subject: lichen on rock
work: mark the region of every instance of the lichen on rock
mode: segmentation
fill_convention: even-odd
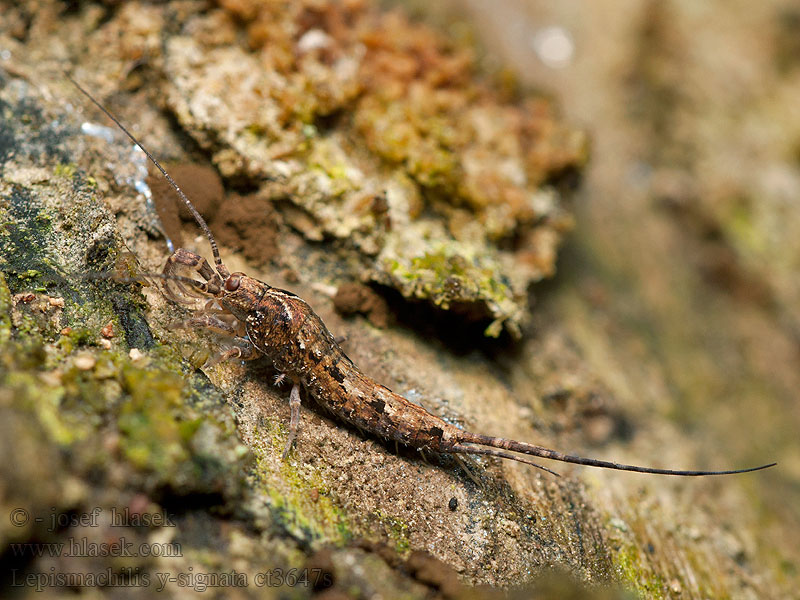
[[[550,184],[564,173],[579,170],[586,158],[586,136],[559,121],[549,100],[533,97],[510,98],[479,76],[473,53],[397,13],[379,13],[367,3],[276,3],[220,2],[221,10],[190,16],[186,35],[171,37],[166,44],[165,71],[172,84],[166,88],[166,101],[184,128],[210,153],[223,176],[260,181],[270,197],[290,200],[306,217],[287,220],[311,240],[338,239],[360,260],[352,277],[393,287],[410,299],[425,300],[446,311],[452,306],[471,307],[463,316],[487,320],[486,334],[497,337],[504,328],[517,338],[527,317],[527,288],[532,282],[553,275],[557,245],[570,223],[560,192]]]

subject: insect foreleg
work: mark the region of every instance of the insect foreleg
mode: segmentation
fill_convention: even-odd
[[[180,303],[192,303],[183,298],[188,297],[197,297],[184,287],[180,280],[171,279],[180,273],[177,273],[181,267],[189,268],[197,272],[207,282],[217,287],[222,285],[221,279],[204,257],[180,247],[168,259],[162,273],[165,277],[163,286],[168,297],[173,300]],[[179,291],[179,294],[174,293],[169,284],[173,284]]]
[[[167,264],[164,269],[164,274],[170,274],[176,265],[180,265],[189,267],[195,270],[207,281],[214,281],[217,285],[221,285],[221,280],[219,276],[204,257],[180,247],[169,258]]]
[[[237,336],[234,340],[234,346],[219,353],[205,363],[204,368],[210,368],[222,362],[233,359],[246,360],[252,360],[263,356],[247,338]]]
[[[239,323],[232,323],[214,314],[202,314],[180,321],[168,325],[170,329],[189,329],[199,327],[213,331],[213,332],[237,338],[242,337],[242,329]]]

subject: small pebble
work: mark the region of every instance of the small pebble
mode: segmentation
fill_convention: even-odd
[[[72,328],[70,327],[65,327],[60,331],[60,335],[65,336],[66,336],[72,333]]]
[[[104,326],[101,330],[101,335],[105,338],[113,338],[115,334],[114,333],[113,322],[109,322],[108,324]]]
[[[94,367],[96,363],[96,359],[92,356],[88,354],[78,355],[74,360],[75,367],[82,371],[86,371],[90,370]]]
[[[448,506],[451,511],[455,511],[458,507],[458,501],[456,497],[452,497],[449,501]]]
[[[297,50],[301,53],[306,53],[314,50],[327,48],[333,41],[331,37],[323,31],[319,29],[310,29],[297,41]]]
[[[136,348],[132,348],[129,352],[129,356],[131,360],[136,361],[141,360],[145,355],[140,350]]]
[[[112,346],[111,341],[107,339],[99,339],[99,344],[103,349],[110,350]]]
[[[54,307],[63,308],[65,307],[65,302],[63,298],[59,297],[50,297],[49,300],[49,304]]]

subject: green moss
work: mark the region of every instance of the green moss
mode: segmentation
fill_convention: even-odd
[[[410,549],[410,540],[408,534],[408,525],[401,520],[380,510],[375,513],[381,523],[386,529],[386,533],[395,543],[395,551],[401,555],[406,554]]]
[[[88,429],[84,420],[62,411],[61,406],[65,392],[56,375],[47,378],[44,366],[49,359],[45,341],[38,321],[26,312],[18,311],[16,319],[12,319],[13,303],[4,273],[0,272],[0,387],[11,390],[15,408],[34,416],[47,434],[49,442],[66,447],[87,436]],[[51,346],[50,351],[58,355],[58,348]]]
[[[8,374],[4,377],[3,386],[12,390],[17,400],[16,406],[33,414],[46,432],[50,441],[62,447],[68,447],[79,440],[85,439],[89,432],[86,421],[75,417],[75,415],[61,412],[61,402],[63,391],[58,385],[49,385],[31,373],[14,372]]]
[[[401,163],[408,174],[423,187],[455,189],[459,171],[457,156],[443,144],[432,132],[444,130],[440,119],[431,119],[429,123],[414,114],[414,109],[409,106],[400,106],[395,102],[379,111],[367,110],[356,116],[363,129],[367,130],[368,145],[385,160],[392,163]]]
[[[352,168],[348,161],[348,157],[343,153],[341,147],[329,139],[322,137],[317,137],[306,142],[309,148],[307,161],[310,169],[323,173],[328,178],[329,186],[328,195],[336,197],[344,195],[354,187],[347,172]]]
[[[433,142],[420,145],[416,152],[408,157],[406,164],[408,173],[422,186],[432,188],[440,187],[449,189],[454,187],[458,172],[458,163],[454,154]]]
[[[65,341],[65,347],[75,347],[75,348],[88,345],[93,341],[94,333],[89,328],[77,325],[70,327],[69,332],[62,336]]]
[[[395,260],[391,261],[387,266],[391,267],[392,275],[410,285],[413,295],[417,297],[431,297],[436,305],[446,310],[452,301],[458,299],[464,299],[469,296],[469,288],[474,288],[474,283],[464,279],[466,267],[463,257],[450,255],[443,250],[438,252],[427,252],[422,256],[412,257],[408,267]],[[453,293],[458,287],[457,296]]]
[[[35,191],[18,185],[13,185],[2,199],[9,222],[5,228],[0,254],[8,285],[12,292],[31,291],[43,291],[47,288],[58,288],[63,292],[68,285],[65,277],[55,265],[59,262],[53,259],[52,253],[53,217],[43,206]]]
[[[247,453],[241,451],[230,414],[218,404],[207,413],[197,412],[188,401],[192,391],[184,376],[180,354],[174,349],[154,350],[145,366],[134,364],[123,349],[101,350],[86,345],[99,338],[99,332],[80,326],[50,342],[52,325],[35,318],[38,311],[23,304],[14,308],[5,277],[0,272],[0,388],[11,391],[14,401],[10,409],[33,418],[47,435],[42,441],[70,451],[75,470],[105,464],[111,459],[103,441],[108,435],[117,440],[119,467],[129,471],[126,480],[147,490],[171,488],[182,492],[237,494],[242,484]],[[77,313],[102,314],[96,305],[87,302]]]
[[[0,347],[9,341],[11,334],[11,312],[12,300],[11,293],[8,287],[4,274],[0,271]]]
[[[664,598],[668,588],[663,578],[652,570],[644,565],[639,548],[633,541],[626,539],[621,535],[612,534],[609,540],[609,547],[612,551],[615,568],[622,584],[632,589],[641,597],[656,599]]]
[[[187,423],[192,426],[186,429],[187,422],[181,422],[181,401],[183,394],[183,381],[173,373],[149,371],[128,366],[122,370],[123,390],[129,395],[119,408],[118,426],[122,437],[121,447],[126,457],[138,468],[162,473],[174,470],[178,464],[186,461],[189,457],[187,442],[197,427],[195,418]]]
[[[323,544],[343,545],[352,539],[352,528],[345,514],[329,495],[328,487],[317,471],[293,465],[291,460],[281,460],[277,472],[273,471],[274,460],[265,454],[256,451],[254,475],[265,496],[269,498],[271,514],[279,526],[307,547]],[[283,448],[287,433],[282,426],[276,423],[271,423],[259,432],[263,442],[255,448]]]
[[[485,336],[496,337],[501,333],[504,323],[516,313],[517,300],[509,286],[499,281],[495,269],[480,264],[480,259],[469,260],[454,246],[441,248],[410,259],[407,265],[396,259],[387,259],[384,263],[385,268],[405,296],[418,299],[427,299],[442,310],[448,310],[452,305],[473,306],[475,315],[486,316],[496,316],[485,330]]]

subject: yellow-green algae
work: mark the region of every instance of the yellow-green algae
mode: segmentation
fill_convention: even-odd
[[[63,177],[69,179],[73,177],[76,173],[77,169],[76,165],[70,163],[70,164],[57,164],[54,172],[57,177]]]
[[[640,557],[640,550],[634,539],[626,539],[621,535],[615,535],[611,533],[608,540],[609,547],[612,551],[614,567],[618,574],[621,583],[633,590],[641,597],[651,599],[657,599],[664,598],[667,591],[667,585],[662,577],[646,566]],[[607,531],[613,531],[613,527],[609,527]]]
[[[347,517],[340,507],[336,505],[329,495],[324,481],[312,468],[294,464],[292,460],[283,460],[276,465],[274,457],[265,453],[268,447],[284,447],[288,433],[283,425],[276,422],[268,422],[265,427],[256,431],[255,435],[259,442],[252,447],[256,464],[251,476],[253,484],[263,491],[265,497],[269,498],[270,510],[277,524],[306,546],[313,547],[329,544],[342,545],[352,539],[352,528]]]
[[[466,258],[464,253],[458,252],[458,246],[454,243],[449,247],[438,248],[421,256],[412,257],[408,263],[390,259],[385,259],[387,278],[379,277],[379,281],[385,283],[389,281],[407,297],[419,299],[427,298],[436,306],[445,310],[458,303],[469,306],[476,294],[482,294],[488,306],[485,310],[489,314],[515,314],[514,295],[508,284],[499,282],[496,278],[497,272],[490,268],[483,266],[484,260]],[[501,332],[507,318],[496,318],[485,328],[485,335],[496,338]],[[515,321],[508,325],[518,335]],[[502,310],[492,310],[493,307],[502,307]],[[476,306],[474,310],[481,312],[480,308]]]
[[[61,447],[70,448],[82,440],[90,443],[78,453],[91,461],[106,462],[98,456],[91,460],[91,453],[100,453],[98,434],[118,434],[120,456],[130,467],[141,473],[147,487],[170,486],[183,493],[193,488],[236,494],[240,486],[242,464],[235,460],[226,465],[226,458],[241,456],[230,416],[226,411],[204,416],[191,406],[184,373],[180,366],[166,362],[166,352],[151,352],[152,362],[145,367],[134,364],[123,349],[103,350],[84,345],[88,338],[82,333],[73,336],[69,343],[53,343],[28,314],[16,320],[25,325],[22,330],[11,327],[11,301],[4,275],[0,274],[2,362],[2,387],[14,391],[14,409],[32,412],[48,434],[47,439]],[[198,432],[203,426],[218,430],[211,437],[212,445],[198,439]],[[91,368],[78,367],[75,362],[78,355],[91,358]]]
[[[11,293],[6,283],[4,275],[0,272],[0,344],[5,344],[9,341],[11,334],[11,312],[12,302]]]
[[[381,510],[376,510],[375,515],[381,524],[386,530],[387,535],[395,542],[394,550],[400,555],[406,555],[409,551],[411,546],[408,531],[408,525],[403,521]]]

